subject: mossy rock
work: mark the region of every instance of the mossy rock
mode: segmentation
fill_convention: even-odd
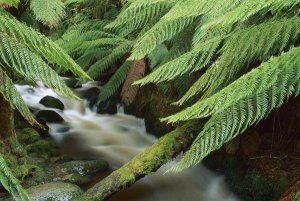
[[[36,142],[36,141],[40,140],[40,136],[38,132],[32,128],[26,128],[22,129],[18,136],[19,142],[23,144],[27,144]]]
[[[63,172],[71,174],[72,173],[77,173],[83,175],[87,175],[100,172],[106,171],[108,168],[109,167],[107,162],[103,160],[94,160],[84,161],[78,160],[80,161],[72,161],[61,164],[56,167],[56,169],[60,169]]]
[[[92,181],[92,177],[91,176],[83,175],[82,175],[78,173],[71,173],[73,174],[68,174],[61,177],[59,177],[53,178],[53,181],[57,182],[57,181],[70,183],[75,184],[81,186],[87,184]]]
[[[51,142],[42,139],[35,142],[30,145],[27,146],[27,151],[32,153],[36,153],[45,154],[49,156],[57,156],[59,155],[59,151],[58,151],[57,147],[55,147]]]
[[[79,187],[73,184],[60,182],[52,182],[50,183],[44,184],[29,188],[27,191],[34,201],[69,201],[81,195],[83,192]]]

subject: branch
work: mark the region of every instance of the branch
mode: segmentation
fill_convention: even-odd
[[[194,138],[194,128],[200,127],[193,124],[188,123],[167,134],[163,137],[159,139],[156,143],[149,147],[143,152],[135,157],[133,159],[123,166],[98,183],[93,187],[86,192],[83,196],[75,200],[78,201],[96,201],[104,200],[108,198],[117,192],[133,184],[141,178],[159,169],[163,165],[173,159],[176,155],[185,150],[190,146]]]

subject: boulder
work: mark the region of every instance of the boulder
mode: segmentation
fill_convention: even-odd
[[[80,84],[78,79],[74,78],[68,78],[64,79],[65,82],[68,87],[74,89],[82,87],[82,85]]]
[[[83,175],[89,175],[95,173],[106,171],[108,168],[108,164],[106,161],[102,160],[89,160],[85,161],[83,160],[79,160],[77,161],[72,161],[61,164],[59,164],[56,168],[60,169],[60,171],[68,174],[75,173],[77,173]]]
[[[100,114],[112,114],[112,115],[117,113],[117,101],[113,100],[114,99],[110,99],[106,101],[104,101],[102,102],[97,105],[97,113]]]
[[[49,108],[60,109],[60,110],[64,110],[64,104],[58,99],[51,96],[45,96],[45,97],[41,99],[39,103]]]
[[[60,182],[53,182],[45,184],[44,184],[32,187],[30,187],[27,191],[34,201],[69,201],[83,194],[83,191],[77,186],[73,184]]]
[[[43,111],[39,111],[36,115],[36,118],[39,120],[41,120],[45,122],[52,123],[60,123],[64,121],[64,120],[57,112],[50,110],[41,110]]]

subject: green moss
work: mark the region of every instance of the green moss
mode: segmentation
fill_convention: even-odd
[[[14,135],[9,138],[9,142],[12,153],[18,156],[25,156],[27,153],[25,149],[19,142],[15,135]]]
[[[58,150],[53,144],[46,140],[38,140],[27,147],[28,152],[34,153],[45,154],[49,156],[55,156],[59,155],[59,151]]]
[[[24,180],[24,178],[30,176],[38,167],[34,165],[30,165],[24,164],[25,165],[20,165],[14,168],[13,171],[13,172],[15,176],[16,177],[21,180]]]
[[[296,197],[295,195],[294,201],[300,201],[300,192],[299,190],[296,194]]]
[[[33,143],[39,140],[40,140],[40,136],[38,132],[32,128],[24,128],[23,130],[22,128],[20,135],[19,134],[18,138],[20,142],[21,143],[26,144]]]

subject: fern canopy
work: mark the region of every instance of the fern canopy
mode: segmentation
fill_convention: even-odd
[[[35,15],[36,19],[43,23],[44,24],[52,28],[53,27],[57,26],[64,17],[66,15],[64,3],[60,0],[50,0],[52,1],[46,0],[30,0],[30,8],[33,12]]]

